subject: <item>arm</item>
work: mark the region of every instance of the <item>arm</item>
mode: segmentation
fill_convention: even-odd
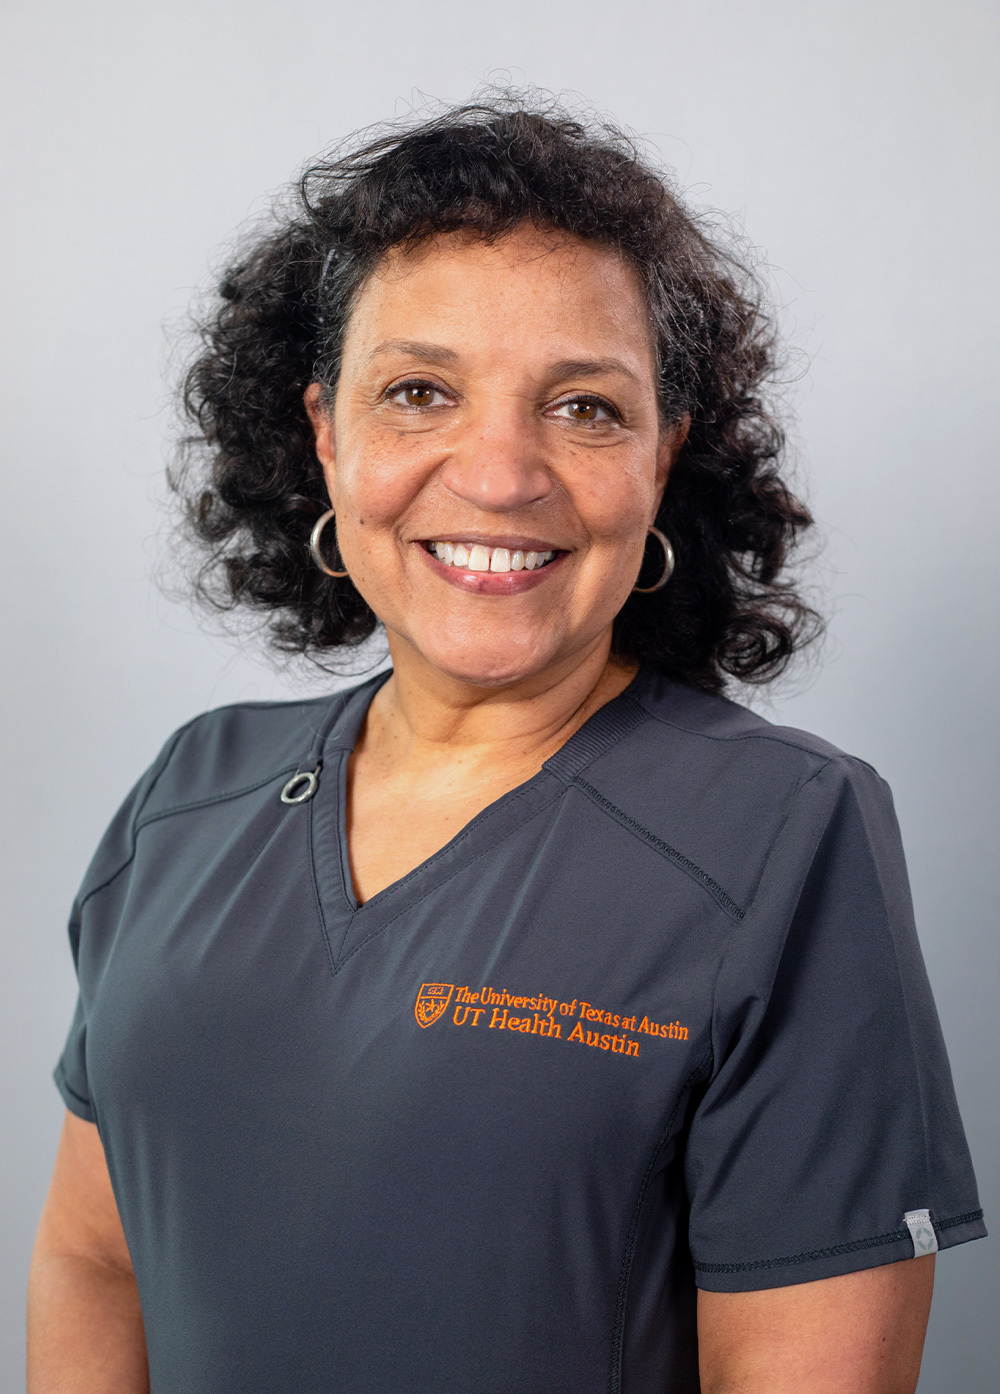
[[[702,1394],[915,1394],[933,1285],[934,1255],[930,1255],[798,1285],[741,1293],[698,1292],[698,1327]]]
[[[67,1112],[48,1196],[40,1223],[30,1269],[28,1293],[28,1394],[147,1394],[149,1384],[143,1328],[136,1285],[97,1127]]]

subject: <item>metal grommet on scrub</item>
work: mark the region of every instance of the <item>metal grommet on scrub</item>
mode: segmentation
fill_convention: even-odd
[[[318,764],[315,770],[303,772],[299,771],[288,780],[281,791],[280,798],[283,803],[290,805],[301,804],[311,799],[318,789],[320,766]]]

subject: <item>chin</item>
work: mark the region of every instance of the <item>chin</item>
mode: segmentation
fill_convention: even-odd
[[[452,679],[474,686],[486,688],[501,688],[514,685],[536,676],[557,661],[559,656],[555,646],[502,643],[495,647],[481,643],[444,645],[440,643],[420,647],[424,660]]]

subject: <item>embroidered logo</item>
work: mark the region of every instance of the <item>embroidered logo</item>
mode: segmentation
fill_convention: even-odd
[[[424,983],[419,990],[414,1008],[415,1019],[422,1028],[430,1026],[442,1016],[448,1007],[454,988],[452,984],[440,983]]]
[[[575,1043],[606,1052],[639,1058],[643,1037],[657,1037],[678,1041],[689,1041],[689,1030],[679,1020],[664,1022],[608,1010],[584,1000],[561,1001],[543,994],[519,995],[485,986],[477,989],[445,983],[424,983],[419,990],[414,1008],[415,1019],[423,1029],[443,1017],[454,995],[455,1007],[450,1020],[452,1026],[531,1034],[550,1039]]]

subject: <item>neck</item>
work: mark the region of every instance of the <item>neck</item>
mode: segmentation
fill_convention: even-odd
[[[413,765],[440,759],[446,746],[449,756],[472,762],[482,760],[544,760],[564,743],[598,708],[619,694],[633,678],[638,667],[611,657],[609,631],[583,651],[526,679],[496,688],[462,681],[432,666],[409,645],[390,633],[389,644],[394,673],[372,702],[363,739],[392,749],[394,759]]]

